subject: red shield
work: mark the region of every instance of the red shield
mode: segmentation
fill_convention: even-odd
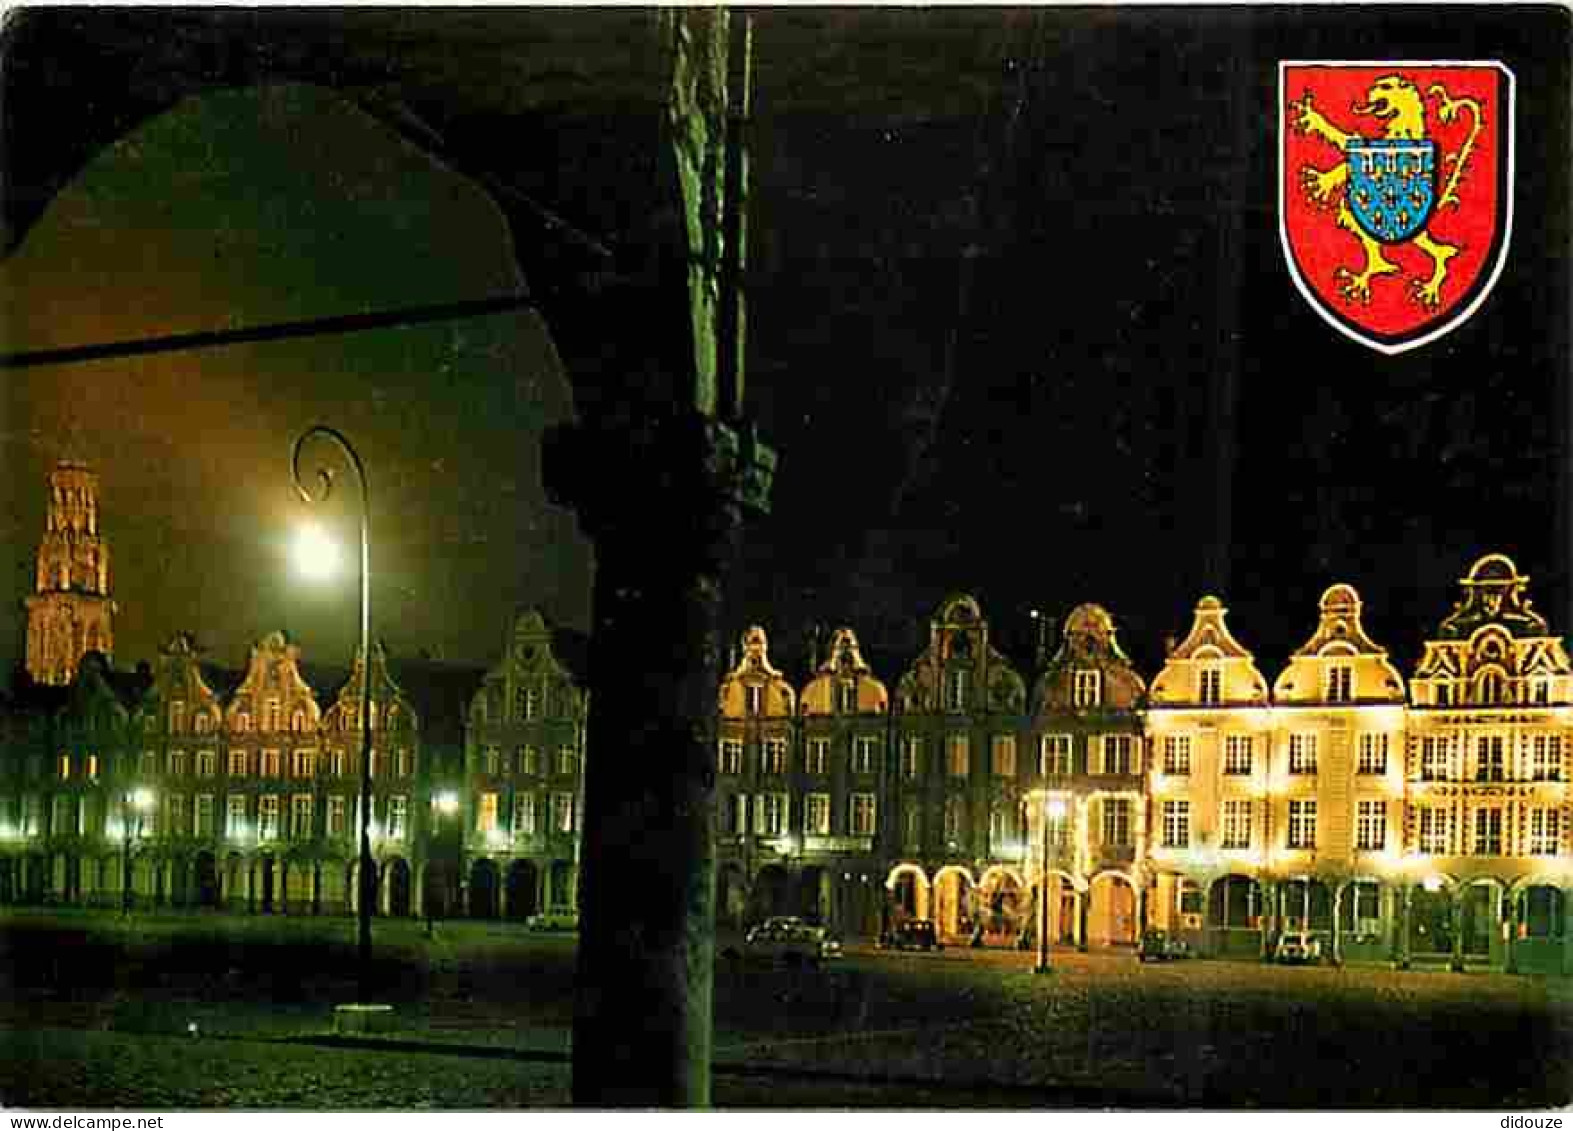
[[[1513,77],[1499,62],[1357,61],[1345,62],[1281,61],[1279,97],[1280,127],[1279,222],[1286,262],[1299,290],[1321,316],[1342,333],[1391,355],[1428,343],[1460,324],[1482,305],[1502,268],[1511,232]]]

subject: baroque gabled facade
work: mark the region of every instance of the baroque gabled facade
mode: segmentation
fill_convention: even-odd
[[[489,670],[471,700],[465,750],[465,786],[461,803],[466,907],[471,915],[523,918],[541,911],[573,908],[577,900],[577,852],[586,696],[554,649],[553,633],[537,609],[521,612],[510,627],[499,662]]]
[[[1570,858],[1569,755],[1573,750],[1573,673],[1564,644],[1530,602],[1527,579],[1505,555],[1490,554],[1478,559],[1460,583],[1462,596],[1428,641],[1412,678],[1405,765],[1407,808],[1403,837],[1406,888],[1402,915],[1400,961],[1445,960],[1455,967],[1478,963],[1522,969],[1570,971],[1568,890],[1573,884],[1573,862]]]
[[[99,531],[98,475],[83,465],[63,461],[49,474],[49,501],[45,528],[36,555],[35,592],[24,600],[27,613],[26,669],[36,682],[57,685],[70,683],[81,657],[90,651],[112,657],[114,641],[113,624],[117,606],[111,597],[108,543]]]

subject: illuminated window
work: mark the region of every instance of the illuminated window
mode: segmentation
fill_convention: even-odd
[[[140,773],[142,777],[153,777],[159,773],[159,761],[157,753],[151,750],[145,750],[141,752]]]
[[[1102,735],[1102,773],[1110,775],[1130,775],[1135,772],[1132,735]]]
[[[1532,740],[1530,776],[1534,781],[1558,781],[1562,779],[1562,764],[1563,760],[1561,736],[1537,734]]]
[[[1506,686],[1501,674],[1494,670],[1481,673],[1477,680],[1476,687],[1476,701],[1483,705],[1497,705],[1506,701]]]
[[[246,776],[247,770],[247,752],[243,750],[230,750],[228,758],[228,776],[238,778]]]
[[[525,745],[518,748],[516,752],[518,773],[524,776],[537,776],[540,769],[539,757],[536,748],[530,745]],[[740,743],[739,745],[739,761],[741,756]]]
[[[1306,775],[1313,775],[1317,773],[1317,736],[1313,733],[1300,733],[1290,735],[1289,760],[1289,774]]]
[[[217,768],[217,755],[215,751],[205,750],[197,752],[196,759],[196,772],[199,777],[211,777],[216,776]]]
[[[282,752],[276,749],[261,751],[261,765],[260,774],[264,777],[272,777],[276,778],[282,776]]]
[[[498,830],[498,809],[499,795],[495,792],[484,792],[479,795],[477,811],[477,831],[484,834]]]
[[[1210,665],[1199,669],[1199,679],[1198,700],[1201,704],[1214,705],[1221,703],[1221,672],[1219,668]]]
[[[1544,807],[1529,809],[1529,841],[1528,850],[1530,855],[1556,855],[1560,854],[1561,836],[1561,814],[1558,808]]]
[[[536,835],[537,807],[537,800],[534,794],[523,792],[515,794],[513,806],[513,832],[516,837],[522,838]]]
[[[573,776],[577,770],[577,760],[575,747],[569,745],[559,746],[556,771],[559,776]]]
[[[1124,848],[1132,846],[1132,801],[1125,798],[1106,798],[1101,801],[1102,842],[1105,847],[1114,848]]]
[[[739,775],[742,771],[743,743],[736,739],[723,739],[720,745],[720,772],[725,774]]]
[[[66,794],[58,794],[52,798],[50,834],[56,836],[64,836],[75,832],[75,798]]]
[[[1449,850],[1450,830],[1450,812],[1440,807],[1421,807],[1418,811],[1419,848],[1422,853],[1434,855],[1446,854]]]
[[[99,775],[99,757],[95,754],[88,754],[86,761],[86,775],[89,780],[96,780]]]
[[[1224,758],[1223,773],[1227,775],[1240,776],[1249,776],[1253,771],[1254,742],[1251,735],[1226,735],[1224,742]]]
[[[908,736],[903,740],[902,749],[902,776],[908,780],[916,780],[922,773],[922,738],[918,736]]]
[[[1435,685],[1434,691],[1435,699],[1435,704],[1439,706],[1450,706],[1452,698],[1451,690],[1451,686],[1448,682],[1438,681]]]
[[[173,734],[178,734],[183,732],[185,728],[185,714],[186,706],[184,701],[178,700],[169,703],[169,731]]]
[[[1530,681],[1530,700],[1533,705],[1547,705],[1550,700],[1550,679],[1542,677],[1533,677]]]
[[[1162,806],[1162,826],[1163,846],[1169,848],[1188,848],[1190,839],[1190,803],[1186,800],[1165,800]]]
[[[953,777],[967,777],[970,769],[969,737],[964,734],[953,734],[947,737],[947,762],[948,774]]]
[[[1365,732],[1360,735],[1357,765],[1357,773],[1365,775],[1385,775],[1387,771],[1389,736],[1383,732]]]
[[[1364,851],[1383,851],[1386,847],[1386,803],[1381,800],[1360,800],[1357,805],[1357,849]]]
[[[400,747],[396,752],[397,776],[407,778],[413,774],[415,761],[413,751],[405,747]]]
[[[787,745],[785,737],[773,737],[766,739],[763,749],[763,759],[762,772],[771,775],[780,775],[785,773],[787,768]]]
[[[335,838],[342,838],[346,832],[346,802],[344,796],[330,796],[327,801],[326,822],[326,835]]]
[[[266,700],[263,726],[262,729],[271,732],[281,729],[282,715],[282,706],[280,700],[275,697]]]
[[[756,799],[756,830],[759,835],[774,837],[778,837],[786,831],[788,820],[788,796],[780,793],[759,794]]]
[[[394,795],[389,798],[388,802],[386,835],[389,839],[398,840],[405,839],[407,832],[408,798],[402,795]]]
[[[850,835],[867,837],[874,835],[876,815],[875,795],[871,793],[853,793],[850,799],[850,814],[849,829]]]
[[[227,807],[225,835],[232,839],[238,839],[246,834],[247,798],[242,794],[229,794],[227,798]]]
[[[745,687],[745,710],[748,715],[759,715],[762,711],[762,687],[755,685]]]
[[[954,712],[965,710],[968,696],[969,672],[965,669],[955,669],[949,673],[946,686],[946,709]]]
[[[193,718],[195,734],[202,735],[209,733],[211,728],[212,720],[208,712],[204,711],[199,711]]]
[[[208,794],[196,795],[194,810],[194,836],[201,838],[208,838],[214,836],[215,796]]]
[[[994,735],[991,740],[991,760],[994,776],[1012,778],[1016,777],[1016,746],[1015,737],[1011,735]]]
[[[875,772],[879,743],[877,737],[864,735],[854,738],[852,769],[853,773],[863,775],[871,774]]]
[[[291,799],[290,830],[290,839],[303,840],[311,840],[314,834],[313,825],[313,797],[308,794],[296,794]]]
[[[347,766],[347,754],[343,749],[335,749],[330,752],[330,771],[333,777],[345,777]]]
[[[291,731],[295,733],[303,733],[307,730],[306,714],[303,709],[298,708],[291,714]]]
[[[1252,802],[1248,799],[1227,799],[1222,804],[1220,846],[1224,849],[1247,849],[1251,847],[1252,833]]]
[[[1068,776],[1073,772],[1072,757],[1072,736],[1068,734],[1046,734],[1040,736],[1039,751],[1039,772],[1041,776]]]
[[[1476,769],[1475,780],[1483,782],[1500,782],[1505,780],[1505,758],[1504,741],[1501,735],[1482,735],[1477,737],[1476,750]]]
[[[1333,664],[1327,668],[1327,701],[1331,703],[1345,703],[1353,700],[1353,667],[1346,664]]]
[[[489,776],[495,776],[500,773],[501,759],[500,747],[495,746],[485,746],[482,752],[482,772]]]
[[[805,770],[809,775],[824,776],[828,771],[829,740],[822,738],[809,739],[806,745],[806,761]]]
[[[277,840],[279,833],[280,798],[276,795],[270,794],[258,797],[257,837],[261,841]]]
[[[291,773],[294,778],[301,779],[308,779],[315,776],[315,752],[310,750],[293,750],[291,760]]]
[[[1304,850],[1315,849],[1317,841],[1317,802],[1313,800],[1290,800],[1289,806],[1288,845],[1289,849]]]
[[[918,851],[921,846],[921,805],[914,800],[908,802],[903,815],[903,847],[910,851]]]
[[[1164,774],[1174,776],[1188,776],[1191,771],[1191,738],[1188,734],[1165,735],[1163,767]]]
[[[838,710],[842,713],[855,713],[857,709],[857,688],[855,680],[842,680],[838,686]]]
[[[1073,672],[1073,706],[1077,708],[1091,708],[1099,706],[1101,701],[1101,672],[1095,669],[1078,669]]]
[[[187,774],[189,766],[189,755],[187,751],[181,750],[172,750],[169,755],[169,771],[172,776],[183,777]]]
[[[828,835],[830,831],[831,800],[829,794],[821,793],[812,793],[807,795],[805,800],[804,833],[816,835]]]
[[[1502,809],[1498,807],[1488,807],[1475,810],[1474,817],[1474,843],[1473,850],[1475,855],[1500,855],[1502,851]]]
[[[58,759],[57,767],[58,775],[61,780],[69,780],[71,772],[71,758],[69,754],[61,754]]]
[[[1444,781],[1450,778],[1451,749],[1452,745],[1450,736],[1427,736],[1422,739],[1420,776],[1422,781]]]

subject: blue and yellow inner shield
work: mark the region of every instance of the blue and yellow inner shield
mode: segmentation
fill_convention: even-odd
[[[1424,228],[1435,203],[1435,144],[1428,140],[1388,139],[1367,139],[1355,137],[1347,144],[1346,157],[1349,170],[1347,197],[1356,220],[1364,231],[1377,240],[1386,243],[1408,240]]]

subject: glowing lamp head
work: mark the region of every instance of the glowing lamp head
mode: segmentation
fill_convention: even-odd
[[[1046,812],[1049,818],[1055,820],[1061,820],[1065,815],[1067,810],[1065,801],[1062,798],[1056,797],[1048,800],[1046,804]]]
[[[1434,874],[1425,876],[1422,882],[1423,889],[1431,894],[1440,891],[1443,886],[1442,878]]]
[[[151,810],[154,804],[154,795],[151,789],[143,787],[133,791],[130,798],[132,807],[143,812]]]
[[[339,548],[322,527],[314,523],[305,523],[297,530],[293,554],[297,570],[304,576],[312,580],[321,581],[333,577],[339,569]]]
[[[439,812],[445,815],[451,815],[458,811],[458,797],[453,791],[445,791],[438,794],[435,799],[435,803]]]

